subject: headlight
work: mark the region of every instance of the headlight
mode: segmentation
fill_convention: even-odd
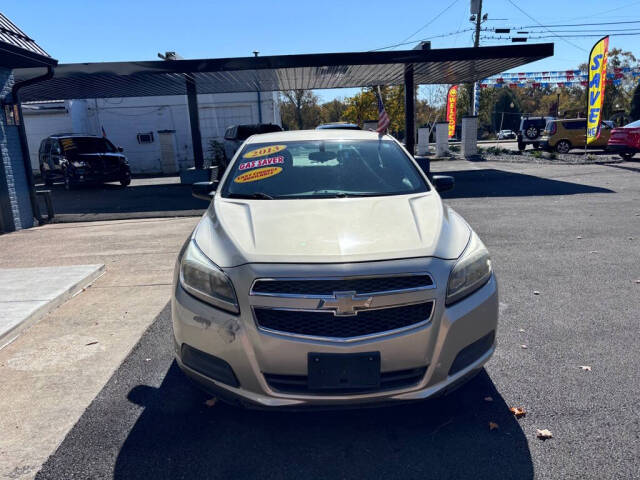
[[[483,286],[489,279],[492,272],[491,261],[487,249],[475,233],[472,234],[469,244],[460,258],[454,267],[449,277],[446,300],[447,305],[451,304],[464,298]]]
[[[222,309],[235,313],[239,313],[237,298],[230,280],[199,248],[195,242],[191,240],[181,260],[180,271],[180,284],[187,292],[207,303]]]

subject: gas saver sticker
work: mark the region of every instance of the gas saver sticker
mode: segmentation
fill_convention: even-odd
[[[242,163],[238,166],[240,171],[246,170],[258,167],[280,164],[284,164],[284,157],[281,155],[277,155],[279,156],[265,158]]]
[[[281,173],[283,169],[280,167],[264,167],[242,173],[234,179],[234,183],[245,183],[252,182],[268,178]]]
[[[282,151],[288,147],[285,145],[270,145],[272,146],[263,147],[258,149],[252,150],[243,155],[243,158],[254,158],[273,154]]]

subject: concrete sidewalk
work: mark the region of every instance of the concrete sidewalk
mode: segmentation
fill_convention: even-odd
[[[90,265],[105,264],[105,273],[81,294],[76,295],[42,318],[0,352],[0,477],[23,480],[33,478],[42,464],[60,443],[170,298],[172,274],[178,250],[200,218],[172,218],[48,225],[0,236],[0,268],[13,268]],[[158,360],[150,356],[145,362],[153,363]]]
[[[0,269],[0,348],[10,343],[24,330],[85,288],[105,272],[104,264],[59,267],[40,267],[30,268]]]

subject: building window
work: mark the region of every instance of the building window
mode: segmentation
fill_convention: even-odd
[[[137,140],[139,144],[146,144],[153,143],[154,139],[154,137],[153,132],[150,132],[146,133],[141,133],[137,134]]]

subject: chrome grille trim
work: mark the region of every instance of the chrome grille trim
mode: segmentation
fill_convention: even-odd
[[[432,275],[426,272],[413,272],[409,273],[354,276],[339,277],[278,277],[256,278],[252,283],[249,293],[250,296],[287,298],[322,299],[329,297],[328,295],[318,294],[298,294],[255,292],[255,286],[257,282],[282,281],[302,282],[309,281],[342,281],[391,278],[413,276],[427,276],[430,280],[432,284],[413,288],[390,290],[366,292],[355,292],[359,295],[372,295],[370,296],[396,294],[435,289],[436,285]]]

